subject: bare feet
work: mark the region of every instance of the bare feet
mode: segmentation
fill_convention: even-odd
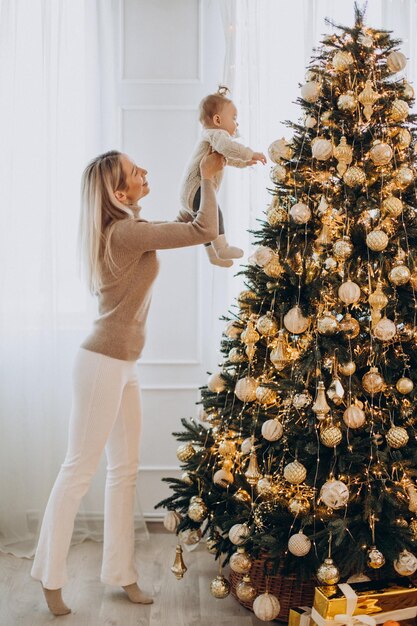
[[[124,590],[127,594],[130,601],[134,603],[148,604],[152,604],[154,602],[152,598],[141,591],[137,584],[138,583],[134,583],[123,587]]]
[[[56,616],[65,615],[71,613],[71,609],[63,602],[61,589],[50,590],[43,587],[43,584],[42,587],[49,610]]]

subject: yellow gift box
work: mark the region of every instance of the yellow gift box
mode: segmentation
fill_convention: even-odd
[[[414,618],[417,614],[417,588],[407,577],[388,581],[373,581],[349,584],[345,583],[337,585],[316,587],[311,618],[311,626],[338,626],[345,624],[352,626],[362,623],[371,626],[390,620],[400,621]]]
[[[311,620],[311,607],[298,607],[294,608],[290,608],[289,617],[288,626],[310,626]]]

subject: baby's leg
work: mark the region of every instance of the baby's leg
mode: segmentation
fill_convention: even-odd
[[[233,265],[233,261],[226,259],[227,260],[220,259],[217,255],[215,248],[209,243],[205,245],[205,249],[207,253],[210,263],[222,267],[230,267]],[[196,215],[199,209],[200,203],[201,192],[200,188],[198,188],[194,198],[192,207],[193,209],[194,215]],[[220,218],[222,227],[223,227],[223,220],[219,209],[219,228],[220,226]]]
[[[224,227],[224,222],[222,213],[219,206],[218,213],[219,211],[219,235],[212,243],[214,249],[219,259],[228,259],[241,258],[243,255],[243,250],[239,248],[229,245],[226,239]]]

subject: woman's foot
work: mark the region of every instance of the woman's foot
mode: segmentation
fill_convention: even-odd
[[[147,604],[151,604],[154,602],[152,597],[147,595],[138,587],[137,583],[135,583],[122,587],[127,594],[130,601],[134,603]]]
[[[57,589],[53,590],[47,589],[42,585],[42,587],[49,610],[56,616],[65,615],[71,613],[71,609],[63,602],[62,595],[62,589]]]

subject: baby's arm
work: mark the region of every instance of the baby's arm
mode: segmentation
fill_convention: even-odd
[[[246,162],[252,160],[254,153],[252,149],[241,144],[233,140],[227,132],[223,130],[214,130],[212,131],[207,131],[207,138],[213,150],[223,155],[229,160],[238,160]]]

